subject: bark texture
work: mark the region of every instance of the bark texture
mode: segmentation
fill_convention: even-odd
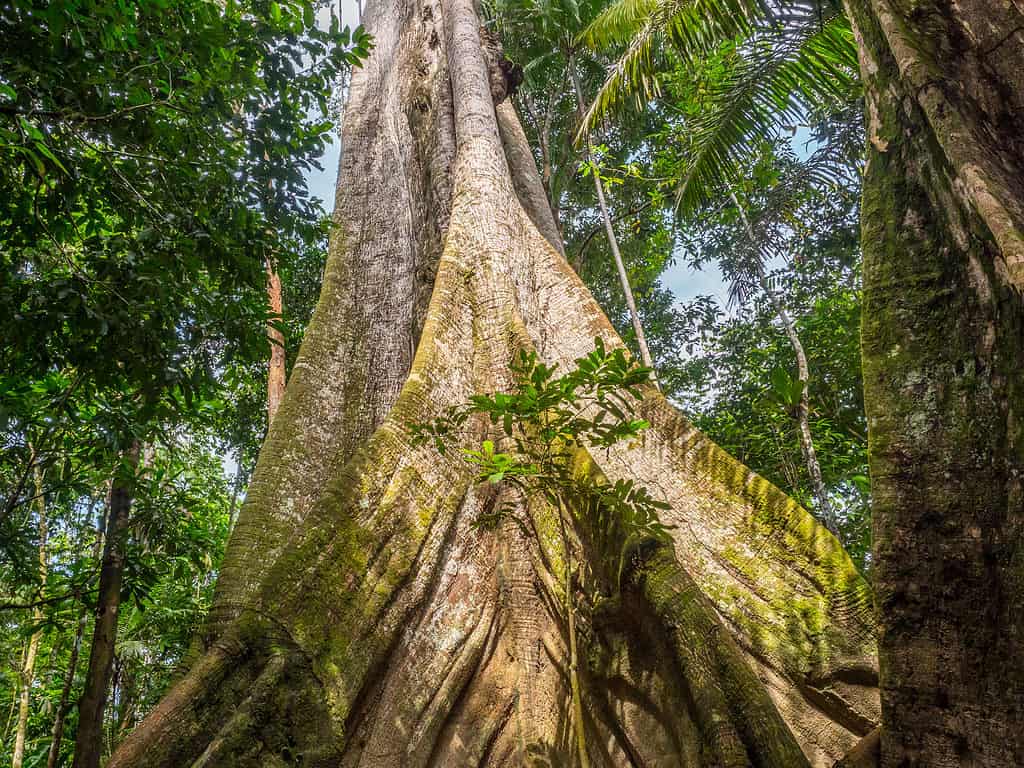
[[[345,122],[335,232],[322,294],[229,547],[212,614],[193,668],[114,754],[109,766],[339,765],[368,767],[578,765],[573,731],[563,548],[556,513],[542,499],[520,499],[476,487],[464,462],[412,444],[408,424],[427,420],[476,393],[509,385],[508,363],[517,349],[534,349],[545,362],[570,366],[600,338],[622,345],[600,309],[562,255],[550,207],[515,114],[505,99],[514,83],[494,41],[483,38],[472,0],[379,0],[365,10],[377,45],[365,68],[354,74]],[[638,479],[673,505],[664,520],[676,526],[673,547],[639,553],[621,597],[577,609],[580,690],[590,766],[828,766],[846,754],[879,720],[870,591],[836,540],[806,512],[696,431],[652,386],[639,410],[652,425],[641,448],[580,457],[580,470]],[[479,513],[505,502],[518,504],[537,535],[526,536],[514,523],[491,532],[472,525]]]
[[[882,761],[885,766],[1004,766],[1024,764],[1024,493],[1024,389],[1020,372],[1024,355],[1024,133],[1021,129],[1024,106],[1024,11],[1019,4],[978,0],[954,3],[895,0],[849,0],[866,88],[868,155],[863,204],[864,292],[863,356],[874,508],[874,581],[881,615]]]
[[[286,381],[286,357],[284,334],[277,325],[282,319],[282,289],[281,278],[273,263],[268,261],[266,265],[268,309],[273,318],[268,324],[267,333],[270,349],[267,382],[267,405],[268,425],[272,423],[283,397]]]

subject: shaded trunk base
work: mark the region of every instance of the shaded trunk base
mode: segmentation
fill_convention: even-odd
[[[537,565],[516,558],[530,549],[525,540],[463,529],[459,554],[473,564],[441,575],[425,609],[403,631],[388,655],[389,663],[367,675],[343,722],[330,711],[331,691],[325,689],[310,660],[270,622],[245,612],[231,637],[217,643],[119,751],[110,766],[374,766],[575,766],[567,644],[561,595],[550,594],[551,575],[527,574]],[[581,671],[589,758],[593,766],[797,766],[809,763],[726,629],[668,550],[649,556],[621,597],[584,616]],[[445,632],[439,635],[434,625],[443,621]]]

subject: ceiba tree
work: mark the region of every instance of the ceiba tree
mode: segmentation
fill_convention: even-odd
[[[110,766],[254,765],[459,766],[578,765],[571,717],[567,638],[558,577],[561,545],[548,502],[475,486],[469,465],[414,442],[407,425],[428,421],[477,392],[500,390],[510,384],[509,362],[518,350],[535,350],[541,360],[568,368],[601,337],[609,347],[622,344],[592,297],[566,262],[532,155],[507,95],[515,72],[482,28],[472,0],[378,0],[366,10],[377,48],[353,79],[345,120],[334,233],[320,300],[263,450],[220,575],[215,603],[190,670],[111,758]],[[637,547],[620,594],[580,616],[582,706],[589,765],[686,766],[829,766],[875,729],[879,716],[872,594],[837,541],[802,508],[701,435],[651,386],[638,410],[651,425],[639,447],[579,457],[580,470],[636,480],[672,506],[661,518],[673,527],[673,545]],[[481,511],[514,503],[536,532],[528,535],[514,524],[487,531],[472,524]],[[471,439],[488,437],[487,424],[479,423]]]

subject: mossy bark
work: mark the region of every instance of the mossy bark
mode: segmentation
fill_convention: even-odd
[[[263,453],[218,585],[216,604],[191,671],[114,755],[109,766],[247,765],[438,766],[569,765],[574,752],[563,570],[557,527],[538,499],[499,498],[478,488],[461,459],[411,444],[408,424],[434,418],[473,393],[506,387],[513,350],[527,348],[564,367],[593,348],[594,336],[622,345],[601,310],[560,253],[554,221],[507,94],[498,50],[482,36],[472,0],[383,0],[366,11],[377,45],[366,67],[355,74],[345,125],[339,210],[323,294]],[[709,442],[652,387],[641,407],[652,426],[637,450],[612,450],[590,459],[610,478],[634,477],[671,504],[664,521],[675,525],[673,548],[628,595],[629,605],[599,621],[581,609],[578,630],[583,719],[590,765],[715,766],[726,742],[713,734],[735,732],[742,747],[729,753],[737,765],[833,764],[875,726],[878,714],[870,592],[837,541],[803,509]],[[513,523],[491,532],[472,525],[478,514],[506,501],[520,504],[536,530],[528,535]],[[694,604],[681,599],[676,586],[683,580],[702,596]],[[480,423],[467,442],[487,437],[488,425]],[[656,658],[642,659],[637,648],[657,648]]]
[[[887,766],[1024,765],[1024,421],[1024,300],[1024,133],[1020,130],[1024,113],[1024,14],[1018,4],[977,0],[954,4],[897,0],[848,0],[858,42],[866,91],[868,154],[863,203],[864,305],[862,334],[874,525],[873,578],[881,617],[882,763]]]

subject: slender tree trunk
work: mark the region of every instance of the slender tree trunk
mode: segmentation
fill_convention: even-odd
[[[77,621],[75,635],[64,681],[51,732],[51,741],[47,758],[46,768],[56,768],[59,759],[66,717],[70,709],[72,692],[82,641],[87,620],[87,613],[82,610]]]
[[[647,343],[627,272],[625,268],[604,193],[603,183],[595,167],[592,173],[599,208],[611,251],[625,299],[631,322],[637,341],[643,365],[654,370],[653,361]],[[577,120],[582,122],[585,112],[585,100],[572,55],[567,56],[567,65],[577,102]],[[584,150],[584,159],[589,162],[592,154],[589,138]]]
[[[801,448],[816,504],[815,512],[824,525],[833,533],[838,533],[838,524],[823,479],[810,428],[809,417],[809,367],[807,357],[795,325],[782,300],[769,285],[763,270],[759,263],[756,268],[757,279],[762,291],[769,299],[783,327],[797,360],[798,380],[802,386],[797,412],[798,430]],[[756,236],[744,209],[734,192],[730,189],[730,196],[738,211],[752,247],[757,247]]]
[[[365,16],[377,46],[353,80],[345,120],[336,219],[323,289],[229,545],[195,665],[117,749],[107,768],[290,762],[363,768],[480,767],[569,764],[573,754],[571,650],[558,583],[562,579],[557,510],[543,498],[498,498],[476,487],[466,462],[415,442],[407,426],[434,418],[473,394],[507,387],[513,353],[526,349],[563,368],[593,348],[595,335],[619,348],[622,342],[559,250],[551,211],[516,115],[507,102],[506,62],[485,38],[472,0],[373,0]],[[805,511],[701,435],[651,386],[637,414],[652,424],[640,446],[580,456],[580,466],[616,479],[633,478],[666,500],[674,545],[637,553],[635,572],[624,576],[622,600],[576,632],[591,765],[830,766],[876,726],[878,713],[870,591],[836,540]],[[538,536],[511,525],[487,531],[474,523],[494,503],[513,504]],[[463,448],[488,434],[488,424],[478,424]]]
[[[76,627],[75,634],[67,669],[51,733],[51,742],[47,759],[47,768],[56,768],[60,755],[60,751],[63,740],[65,720],[71,708],[71,696],[74,686],[83,638],[88,618],[88,613],[84,605],[80,609]],[[102,520],[96,530],[96,538],[93,549],[93,555],[97,560],[101,557],[104,538]],[[93,505],[91,501],[90,506],[90,515],[93,510]]]
[[[33,609],[32,622],[37,627],[29,639],[20,676],[19,707],[12,761],[12,768],[21,768],[23,762],[28,720],[30,712],[31,692],[34,679],[35,664],[42,633],[41,623],[43,618],[42,608],[38,606]],[[38,520],[39,549],[38,554],[38,569],[41,586],[46,585],[48,567],[47,552],[47,516],[42,475],[38,464],[34,464],[33,468],[35,485],[35,492]]]
[[[133,474],[139,457],[140,447],[136,441],[124,456],[123,463],[111,485],[104,537],[105,541],[100,573],[95,624],[84,691],[79,703],[79,719],[73,764],[74,768],[98,768],[102,751],[103,721],[114,658],[122,581],[124,573],[124,547],[131,510]]]
[[[268,324],[267,334],[270,344],[270,351],[267,382],[267,399],[268,425],[273,421],[283,397],[286,381],[286,359],[284,334],[276,324],[281,323],[283,309],[281,279],[273,263],[268,260],[266,264],[268,308],[273,318]]]
[[[770,297],[792,347],[797,360],[798,380],[801,384],[801,392],[797,412],[797,418],[801,448],[816,504],[815,512],[827,528],[834,533],[838,533],[838,524],[823,479],[810,428],[809,417],[809,367],[805,351],[796,331],[795,325],[778,296],[773,293],[762,276],[762,289],[766,291]]]
[[[1024,11],[1020,4],[971,0],[961,3],[848,0],[865,88],[868,140],[862,211],[864,286],[862,345],[874,530],[873,574],[882,625],[880,648],[883,719],[881,755],[883,766],[1024,766],[1024,444],[1024,298],[1024,79]]]

